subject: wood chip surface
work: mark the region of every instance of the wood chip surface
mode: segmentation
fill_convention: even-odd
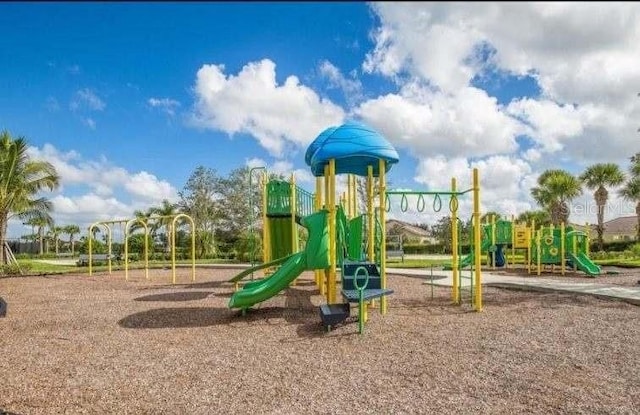
[[[389,287],[394,289],[385,317],[372,308],[363,336],[358,334],[355,321],[324,333],[317,308],[323,301],[314,285],[312,273],[307,272],[288,290],[256,307],[245,316],[226,308],[233,286],[225,282],[239,271],[218,269],[197,269],[197,282],[190,282],[188,270],[178,269],[178,285],[171,284],[171,270],[150,270],[151,282],[139,271],[130,272],[130,281],[124,281],[124,273],[6,278],[0,279],[0,295],[8,304],[7,318],[0,318],[0,412],[19,414],[405,414],[459,413],[464,414],[564,413],[579,414],[640,414],[640,307],[581,295],[529,292],[484,288],[484,312],[472,312],[468,305],[453,306],[448,288],[431,288],[420,278],[389,275]],[[629,270],[599,279],[567,277],[585,282],[604,282],[635,285],[640,275]]]

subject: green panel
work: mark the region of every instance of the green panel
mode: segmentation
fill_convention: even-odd
[[[272,215],[291,215],[291,185],[289,182],[276,180],[272,180],[267,183],[267,216]]]
[[[286,181],[274,180],[267,183],[267,216],[282,216],[291,215],[291,183]],[[314,209],[314,194],[313,194],[297,186],[295,187],[296,197],[296,217],[302,217],[310,215]]]
[[[364,218],[364,214],[359,216],[349,221],[349,232],[348,251],[348,255],[349,259],[356,260],[361,260],[363,255],[363,238]]]
[[[269,224],[271,247],[271,258],[275,260],[292,254],[292,233],[291,218],[280,217],[278,218],[268,218]]]
[[[496,221],[496,228],[495,232],[496,238],[496,244],[512,244],[512,222],[503,220],[498,220],[500,221]]]
[[[329,238],[327,222],[328,213],[325,209],[305,217],[302,221],[302,225],[308,229],[309,236],[305,250],[306,256],[307,269],[324,269],[329,267]]]

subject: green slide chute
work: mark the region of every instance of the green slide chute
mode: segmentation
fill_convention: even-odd
[[[459,270],[472,265],[474,261],[474,254],[473,249],[471,253],[459,259],[458,268]],[[481,251],[487,251],[490,247],[491,243],[486,239],[482,241],[481,247]],[[453,264],[449,263],[444,266],[444,270],[451,270]]]
[[[267,278],[249,283],[230,297],[229,308],[240,308],[245,309],[274,296],[288,287],[290,283],[306,270],[324,269],[329,267],[329,259],[327,219],[327,211],[323,210],[305,217],[301,221],[302,226],[307,227],[309,235],[305,250],[279,260],[284,262],[276,272]],[[252,270],[245,270],[230,281],[242,279],[242,274],[247,275]],[[263,269],[274,264],[272,263],[262,265]]]
[[[576,265],[579,270],[589,275],[593,276],[600,275],[602,271],[600,267],[591,261],[585,253],[579,253],[576,255],[569,253],[568,256],[571,262]]]
[[[267,263],[260,264],[256,266],[249,268],[230,279],[229,282],[237,282],[241,280],[246,276],[256,271],[274,266],[280,265],[295,255],[289,255]]]
[[[229,305],[230,308],[248,308],[255,304],[266,300],[276,295],[281,291],[287,288],[291,282],[301,274],[306,269],[305,252],[300,252],[290,257],[275,273],[259,282],[234,293],[230,300]]]

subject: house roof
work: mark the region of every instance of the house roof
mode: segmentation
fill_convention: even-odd
[[[430,235],[428,231],[417,226],[413,225],[409,223],[394,219],[386,220],[387,229],[391,226],[398,227],[406,232],[419,237],[429,237]]]
[[[604,222],[604,232],[609,233],[631,233],[635,232],[638,223],[637,216],[626,216],[624,217],[620,217]]]

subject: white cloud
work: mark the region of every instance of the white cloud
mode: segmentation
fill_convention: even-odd
[[[586,164],[603,160],[620,162],[637,149],[637,121],[640,117],[640,106],[636,94],[640,89],[640,73],[637,69],[640,53],[640,5],[633,3],[595,3],[583,4],[567,2],[547,3],[382,3],[372,3],[372,9],[380,18],[381,24],[374,34],[375,48],[368,54],[363,66],[366,71],[379,73],[401,82],[408,75],[449,96],[457,96],[461,90],[467,89],[475,76],[486,75],[488,69],[516,76],[528,75],[537,80],[543,94],[539,100],[529,97],[510,104],[508,113],[527,121],[531,128],[526,130],[537,144],[536,151],[545,153],[563,150]],[[452,129],[460,129],[460,123],[452,120],[447,126]],[[479,58],[481,52],[490,56],[486,62]],[[409,123],[408,134],[416,123]]]
[[[129,193],[142,199],[146,199],[155,202],[159,202],[165,199],[171,200],[176,198],[176,192],[172,185],[163,180],[160,180],[154,175],[144,171],[131,175],[124,183],[124,188],[129,191]]]
[[[106,104],[92,89],[88,88],[77,90],[70,104],[70,109],[74,111],[78,110],[83,109],[94,111],[102,111],[106,108]]]
[[[165,113],[170,116],[174,116],[177,108],[181,105],[179,101],[173,99],[167,98],[149,98],[147,102],[151,107],[159,109]]]
[[[515,138],[523,129],[519,122],[506,114],[494,98],[487,95],[485,91],[471,87],[465,88],[452,95],[447,95],[415,85],[411,85],[402,89],[399,94],[389,94],[362,103],[354,112],[368,123],[381,131],[393,144],[408,148],[417,156],[428,157],[434,154],[457,156],[467,155],[478,157],[499,153],[514,153],[518,148]]]
[[[354,103],[362,98],[362,84],[356,77],[356,72],[351,73],[351,78],[347,78],[340,70],[340,69],[327,60],[321,62],[319,69],[320,74],[329,81],[329,88],[338,89],[342,90],[348,103]]]
[[[281,86],[276,81],[275,63],[268,59],[246,64],[237,75],[225,75],[223,65],[204,65],[198,71],[194,88],[197,101],[194,108],[193,119],[194,124],[201,127],[225,132],[230,135],[247,132],[257,139],[261,146],[277,157],[284,154],[286,145],[303,148],[328,126],[341,124],[345,112],[338,106],[327,100],[320,97],[310,88],[301,84],[296,76],[288,76]]]
[[[442,156],[422,159],[418,165],[415,181],[426,185],[427,189],[431,191],[446,191],[451,189],[451,179],[455,177],[458,191],[472,188],[472,179],[473,169],[477,167],[480,181],[480,188],[481,210],[486,212],[491,210],[501,212],[506,215],[516,215],[533,207],[529,192],[531,186],[537,176],[528,163],[515,157],[501,156],[493,156],[472,162],[464,158],[446,158]],[[472,193],[460,198],[460,211],[462,216],[469,217],[472,211]]]
[[[83,121],[85,121],[85,123],[90,129],[95,130],[96,126],[96,122],[91,118],[87,118]]]
[[[146,209],[151,206],[160,204],[163,199],[178,201],[177,190],[168,182],[146,171],[132,172],[122,167],[115,166],[102,156],[94,160],[87,160],[75,151],[62,152],[50,144],[46,144],[41,148],[29,147],[28,154],[34,159],[50,162],[56,169],[60,177],[61,186],[55,193],[47,195],[54,204],[53,218],[57,224],[76,223],[84,228],[95,221],[133,217],[133,212],[137,209]]]

